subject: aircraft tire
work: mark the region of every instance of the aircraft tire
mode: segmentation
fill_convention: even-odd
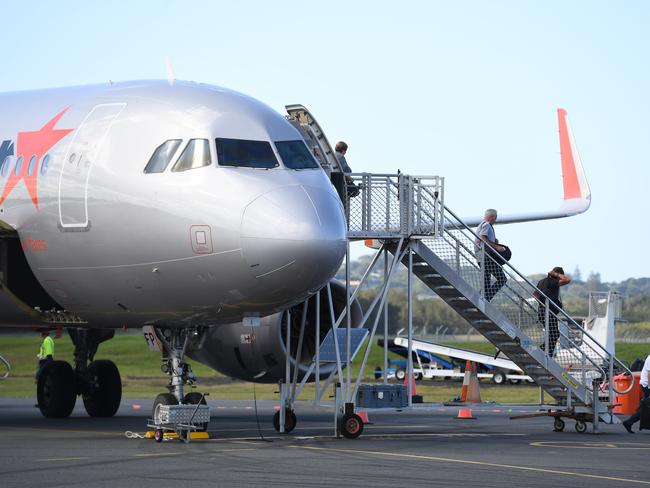
[[[88,393],[83,395],[83,402],[88,414],[93,417],[110,417],[114,416],[120,405],[122,394],[122,385],[119,371],[116,365],[110,360],[97,360],[89,364],[88,369],[93,384]]]
[[[182,402],[187,405],[195,405],[200,403],[202,405],[207,405],[207,402],[205,398],[201,393],[195,392],[191,392],[186,394]],[[201,423],[198,430],[203,432],[207,431],[208,423]]]
[[[357,414],[351,413],[347,413],[342,416],[339,423],[339,429],[342,435],[347,438],[351,439],[355,439],[359,437],[362,433],[364,428],[364,424],[362,419]]]
[[[158,424],[162,423],[160,421],[159,406],[166,405],[177,405],[178,401],[174,395],[170,393],[160,393],[155,399],[153,404],[152,413],[152,418],[154,423]]]
[[[45,366],[39,377],[37,384],[37,397],[39,409],[43,415],[48,418],[64,418],[69,416],[73,411],[76,401],[76,384],[74,372],[70,364],[64,361],[53,361]]]
[[[285,409],[285,433],[287,434],[294,430],[297,424],[297,418],[293,410],[289,409]],[[278,411],[274,413],[273,421],[273,425],[276,431],[280,433],[280,412]]]

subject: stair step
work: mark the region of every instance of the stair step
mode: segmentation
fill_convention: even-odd
[[[424,279],[429,279],[442,278],[442,276],[440,274],[436,273],[430,273],[419,276],[419,278]]]
[[[452,302],[459,301],[463,301],[470,302],[468,301],[470,300],[463,296],[460,296],[456,297],[450,297],[448,301]]]
[[[510,336],[504,332],[500,330],[494,330],[492,331],[486,331],[482,334],[487,337],[493,337],[497,338],[499,337],[510,338]]]
[[[478,326],[476,325],[480,326],[489,324],[493,324],[492,320],[488,319],[478,319],[480,320],[475,320],[471,322],[473,325]]]

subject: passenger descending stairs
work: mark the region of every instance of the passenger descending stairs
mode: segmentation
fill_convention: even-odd
[[[587,415],[597,413],[601,421],[614,422],[607,402],[612,400],[599,385],[613,385],[613,375],[629,370],[598,343],[578,324],[563,311],[558,311],[557,316],[564,330],[552,358],[540,346],[546,342],[544,324],[540,323],[537,312],[539,304],[533,296],[534,286],[507,263],[502,268],[509,280],[490,302],[485,299],[483,291],[483,264],[475,255],[476,235],[459,220],[449,209],[445,208],[443,229],[436,237],[412,236],[410,242],[414,274],[494,345],[514,362],[553,398],[558,406],[575,410],[582,409]],[[395,240],[385,240],[385,245],[394,255],[397,251]],[[408,266],[408,252],[402,262]]]

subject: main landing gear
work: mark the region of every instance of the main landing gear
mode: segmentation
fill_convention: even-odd
[[[71,414],[75,406],[77,395],[81,395],[87,413],[94,417],[112,417],[117,411],[120,405],[122,390],[120,374],[115,364],[108,360],[94,360],[99,344],[115,336],[113,330],[86,329],[67,329],[75,347],[74,354],[74,368],[66,361],[55,360],[46,365],[41,372],[37,382],[37,391],[38,407],[44,416],[50,418],[64,418]]]
[[[152,419],[155,424],[161,424],[160,406],[168,405],[186,405],[207,404],[204,396],[197,392],[184,393],[184,385],[194,386],[196,379],[190,365],[184,362],[185,351],[190,338],[199,334],[198,329],[156,329],[156,335],[164,347],[161,370],[171,377],[167,387],[169,392],[159,394],[154,401],[152,412]],[[199,431],[206,431],[208,427],[208,422],[201,424]]]

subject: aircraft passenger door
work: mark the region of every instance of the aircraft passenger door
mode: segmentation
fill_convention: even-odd
[[[108,134],[113,123],[125,107],[127,103],[108,103],[95,106],[86,117],[77,130],[66,152],[61,171],[59,183],[59,206],[60,226],[61,230],[89,230],[90,226],[88,211],[88,197],[87,190],[90,173],[93,165],[102,154],[102,150]]]

